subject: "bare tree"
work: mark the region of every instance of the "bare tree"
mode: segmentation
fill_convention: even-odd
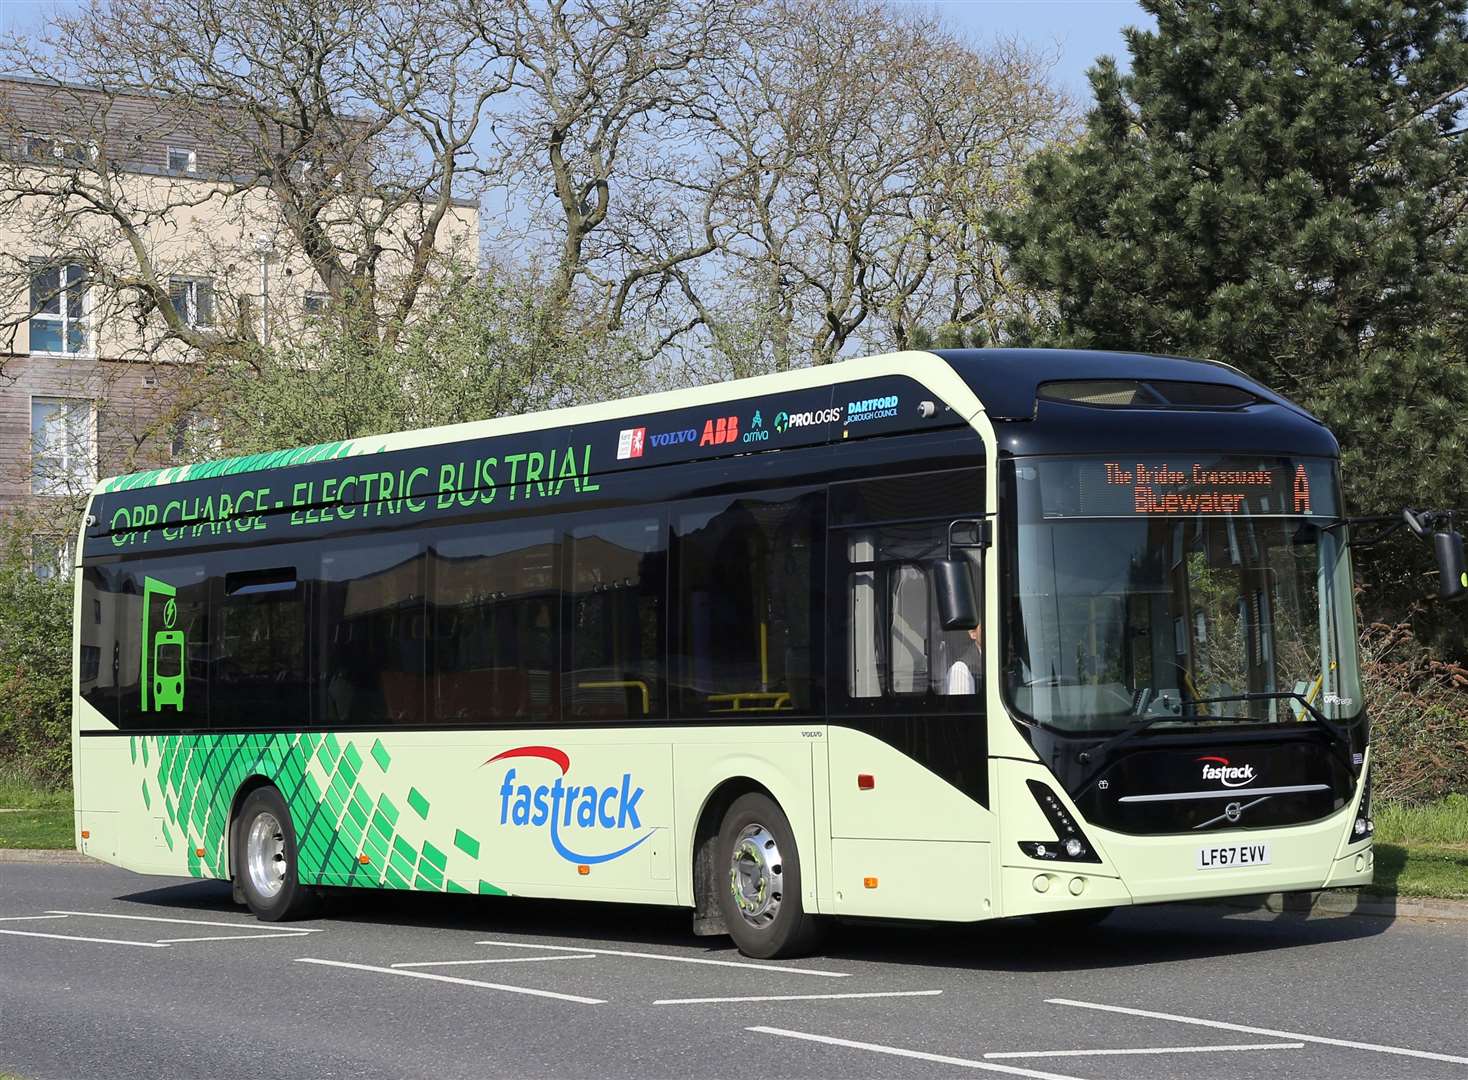
[[[864,0],[773,0],[758,12],[759,28],[737,62],[722,68],[714,121],[723,137],[723,210],[732,225],[714,274],[683,273],[679,280],[729,368],[740,373],[831,361],[854,343],[906,346],[923,327],[993,320],[995,304],[1010,302],[1000,254],[983,229],[983,215],[1017,193],[1017,169],[1040,145],[1065,131],[1067,101],[1048,86],[1045,60],[1010,43],[980,52],[957,40],[932,16],[903,12]]]
[[[43,119],[11,108],[2,115],[11,141],[0,186],[0,212],[27,224],[31,250],[85,269],[100,292],[154,331],[128,343],[144,352],[170,339],[197,349],[250,341],[269,333],[269,322],[246,299],[260,294],[254,271],[261,258],[307,278],[351,333],[392,341],[424,297],[439,262],[477,257],[462,196],[474,194],[481,165],[473,144],[489,99],[509,88],[509,68],[451,20],[439,0],[407,0],[387,6],[371,0],[266,0],[246,6],[224,0],[107,0],[73,15],[56,15],[40,38],[9,40],[0,53],[6,66],[44,84],[50,104]],[[171,275],[202,264],[216,273],[214,325],[205,327],[179,306]],[[185,163],[163,160],[163,145],[172,137],[195,155]],[[51,139],[51,156],[25,152],[41,137]]]
[[[513,163],[513,183],[528,193],[540,233],[549,247],[551,311],[579,308],[580,316],[614,333],[634,322],[647,329],[644,351],[651,356],[698,325],[669,295],[679,272],[718,249],[721,180],[708,144],[721,103],[712,94],[714,73],[737,48],[740,8],[723,0],[545,0],[462,0],[461,16],[487,46],[511,59],[515,91],[510,112],[498,118],[496,143]]]

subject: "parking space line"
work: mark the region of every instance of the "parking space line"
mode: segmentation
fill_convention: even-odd
[[[1096,1010],[1220,1029],[1362,1050],[1468,1065],[1468,1057],[1326,1037],[1165,1013],[1069,999],[1046,999],[1047,1003]]]
[[[1301,1042],[1219,1045],[1105,1049],[1096,1048],[1086,1049],[1007,1052],[990,1052],[983,1055],[984,1059],[1002,1059],[1060,1057],[1154,1055],[1190,1053],[1260,1051],[1295,1049],[1303,1049],[1305,1044]]]
[[[795,995],[710,997],[677,999],[663,999],[654,1001],[653,1005],[762,1002],[882,998],[917,997],[941,995],[943,990],[926,990],[882,992],[865,992]]]
[[[315,958],[297,958],[296,962],[427,980],[567,1001],[581,1004],[594,1005],[605,1004],[605,1000],[538,989],[479,981],[421,971],[407,970]]]
[[[256,920],[245,922],[231,922],[200,920],[115,913],[51,910],[46,914],[108,918],[122,920],[153,922],[241,929],[257,927],[261,924]],[[321,928],[293,927],[290,932],[304,934],[323,932]]]
[[[146,942],[99,938],[16,930],[0,930],[0,934],[15,936],[110,944],[129,946],[155,948],[168,948],[168,945],[155,942]]]
[[[188,937],[166,939],[158,939],[160,943],[169,944],[191,942],[209,942],[285,938],[305,938],[307,934],[296,932],[278,932],[274,933]]]
[[[491,940],[481,940],[475,944],[512,948],[535,949],[641,958],[664,961],[729,967],[827,977],[848,977],[850,973],[798,968],[752,962],[725,960],[703,957],[694,957],[625,950],[562,946]]]
[[[63,914],[44,914],[46,915],[23,916],[0,917],[0,922],[19,921],[36,921],[64,919],[69,917]]]
[[[1033,1080],[1079,1080],[1072,1076],[997,1064],[993,1063],[890,1046],[765,1026],[750,1026],[747,1031],[814,1042],[877,1053],[1005,1074],[1027,1077]]]
[[[431,967],[518,963],[595,959],[593,954],[556,954],[558,955],[535,957],[503,957],[463,960],[424,962],[396,963],[389,966],[396,969],[407,969]]]

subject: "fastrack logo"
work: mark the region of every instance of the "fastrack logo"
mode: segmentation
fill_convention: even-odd
[[[1202,764],[1202,780],[1217,780],[1227,787],[1233,788],[1245,786],[1257,778],[1254,767],[1249,764],[1238,766],[1231,765],[1227,758],[1211,756],[1197,758]]]

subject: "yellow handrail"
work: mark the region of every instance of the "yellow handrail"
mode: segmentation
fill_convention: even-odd
[[[706,701],[709,705],[726,704],[728,708],[714,711],[736,712],[747,711],[771,711],[790,710],[794,708],[790,694],[786,692],[740,692],[707,695]],[[753,704],[761,701],[764,704]],[[746,707],[746,701],[751,703]]]
[[[640,690],[642,699],[642,714],[647,715],[650,711],[650,692],[646,683],[639,680],[628,680],[626,681],[602,681],[582,682],[577,684],[579,689],[624,689],[635,688]]]

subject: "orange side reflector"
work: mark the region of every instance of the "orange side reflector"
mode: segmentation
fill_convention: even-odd
[[[366,854],[360,854],[359,857],[359,861],[362,865],[366,865],[370,864],[370,857]]]
[[[873,774],[858,774],[857,779],[857,783],[859,790],[869,790],[874,789],[875,783],[875,779]]]
[[[196,850],[196,856],[202,858],[205,854],[205,848],[199,846]]]
[[[590,865],[578,865],[577,870],[578,874],[584,876],[589,875],[590,871]]]
[[[80,835],[83,840],[90,838],[90,830],[82,830]]]
[[[868,876],[863,879],[864,888],[869,889],[876,889],[878,886],[878,877]]]

